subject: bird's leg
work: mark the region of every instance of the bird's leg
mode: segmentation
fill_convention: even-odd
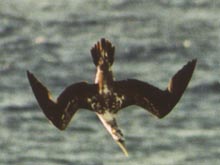
[[[126,156],[128,156],[128,152],[125,145],[125,140],[123,135],[121,131],[118,127],[115,116],[115,114],[110,113],[107,111],[103,114],[101,114],[97,113],[97,115],[107,130],[111,135],[112,137],[116,142],[122,150]]]

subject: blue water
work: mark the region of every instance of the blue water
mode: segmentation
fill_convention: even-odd
[[[139,164],[156,165],[205,165],[209,164],[216,165],[220,164],[220,109],[220,60],[219,56],[220,48],[220,2],[212,0],[199,0],[195,1],[175,0],[169,1],[165,0],[155,1],[142,0],[138,1],[128,0],[114,0],[110,1],[92,0],[67,0],[63,1],[57,0],[49,0],[41,1],[27,0],[11,1],[1,0],[0,5],[0,117],[0,164],[7,165],[55,165],[135,165]],[[46,120],[33,95],[26,77],[26,69],[32,71],[51,91],[55,98],[68,85],[76,82],[85,80],[93,83],[95,75],[95,69],[90,54],[90,48],[102,37],[107,37],[116,47],[115,63],[113,68],[116,79],[134,78],[146,81],[165,90],[169,78],[188,61],[194,58],[198,58],[198,64],[194,75],[184,95],[176,107],[166,118],[159,120],[152,116],[141,108],[134,106],[127,108],[119,113],[117,120],[124,133],[130,157],[126,158],[103,127],[94,113],[84,110],[79,111],[74,117],[66,131],[59,131]]]

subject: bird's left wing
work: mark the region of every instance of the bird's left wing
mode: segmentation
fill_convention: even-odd
[[[89,106],[87,103],[86,98],[90,95],[95,92],[95,85],[89,84],[85,83],[87,82],[82,82],[71,85],[64,90],[57,99],[56,101],[53,100],[48,89],[31,73],[27,70],[27,76],[32,89],[35,96],[41,108],[46,116],[58,129],[63,130],[66,128],[76,111],[80,108],[88,108],[89,110]]]
[[[173,76],[170,80],[168,84],[168,86],[166,90],[161,90],[158,88],[145,82],[144,82],[137,80],[132,79],[121,81],[115,82],[114,86],[115,88],[116,93],[125,97],[124,101],[122,103],[121,108],[123,108],[130,105],[137,105],[147,110],[156,116],[160,118],[164,117],[165,116],[170,112],[180,99],[188,84],[191,78],[196,64],[196,60],[191,60],[193,61],[190,61]]]

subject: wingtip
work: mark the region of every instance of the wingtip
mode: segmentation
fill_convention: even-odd
[[[28,70],[26,70],[26,74],[29,75],[32,73]]]
[[[197,63],[197,58],[195,58],[191,60],[190,62],[194,67]]]
[[[28,79],[31,86],[32,88],[33,80],[35,79],[33,74],[28,70],[27,69],[26,74]]]
[[[197,60],[198,59],[193,59],[190,61],[179,70],[171,79],[168,84],[167,90],[170,95],[172,99],[170,101],[169,108],[167,108],[171,111],[174,106],[175,106],[182,96],[188,85],[191,79],[194,72]],[[162,115],[162,117],[163,117],[170,112],[168,111],[167,111],[168,113]]]
[[[192,71],[188,71],[192,73],[190,74],[193,74],[194,71],[197,63],[197,59],[195,58],[193,59],[186,64],[186,67],[190,68],[188,69]],[[191,76],[192,76],[193,75],[191,75]]]
[[[195,58],[193,59],[191,60],[197,62],[197,58]]]
[[[28,70],[27,69],[26,74],[29,80],[30,81],[33,76],[33,73],[32,73]]]

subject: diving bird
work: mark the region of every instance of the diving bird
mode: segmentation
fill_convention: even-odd
[[[127,157],[128,153],[125,144],[125,140],[121,130],[118,126],[116,120],[116,116],[118,111],[130,105],[136,105],[145,109],[157,117],[162,118],[168,114],[174,107],[180,99],[188,84],[191,78],[196,65],[196,58],[190,61],[171,78],[166,89],[162,90],[148,83],[134,79],[128,79],[119,81],[115,81],[113,76],[112,67],[114,61],[115,47],[106,39],[103,38],[95,44],[91,49],[92,58],[97,70],[94,84],[90,84],[85,82],[79,82],[69,86],[60,94],[56,100],[52,99],[50,92],[31,72],[27,71],[27,76],[34,94],[43,112],[46,116],[58,129],[63,130],[65,129],[76,112],[80,109],[86,109],[94,111],[104,126],[114,139]]]

